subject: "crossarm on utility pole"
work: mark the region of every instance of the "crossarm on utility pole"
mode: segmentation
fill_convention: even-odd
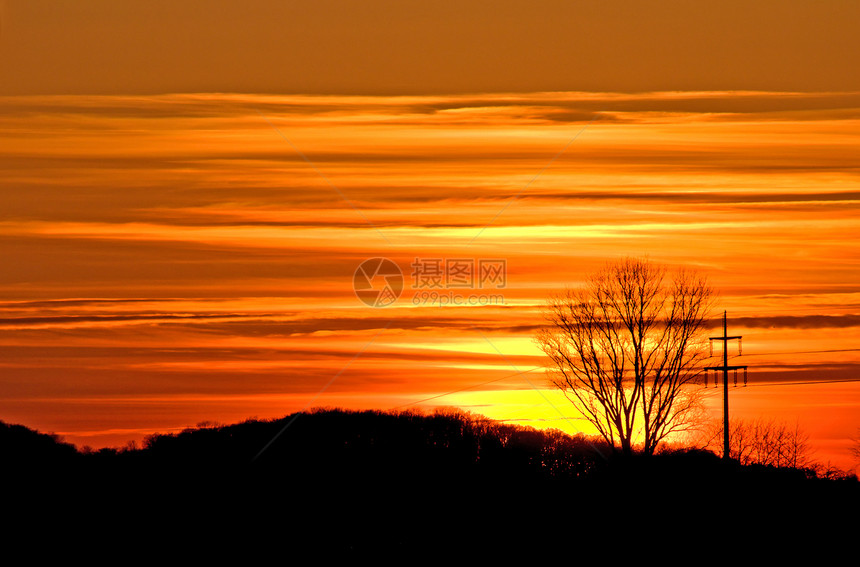
[[[711,366],[705,367],[707,376],[707,370],[723,371],[724,392],[723,401],[723,421],[724,459],[728,460],[730,456],[729,412],[728,399],[728,371],[732,370],[745,369],[745,375],[744,383],[746,386],[746,365],[728,365],[728,341],[733,340],[741,340],[742,336],[729,336],[727,333],[727,315],[724,310],[723,325],[723,335],[716,337],[709,337],[709,341],[718,340],[723,342],[723,364],[719,366]]]

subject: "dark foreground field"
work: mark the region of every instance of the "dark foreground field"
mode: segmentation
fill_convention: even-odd
[[[355,554],[394,558],[467,553],[479,558],[517,553],[553,554],[560,549],[583,558],[632,553],[670,545],[674,555],[709,546],[723,535],[763,549],[776,543],[819,546],[826,551],[855,539],[860,488],[856,479],[819,479],[809,471],[725,464],[712,453],[680,450],[651,457],[615,458],[606,447],[582,437],[508,426],[458,413],[433,414],[319,411],[275,420],[196,428],[177,435],[150,437],[141,449],[82,453],[52,437],[17,426],[0,425],[6,543],[41,557],[68,552],[108,555],[119,553],[192,559],[267,559],[276,552],[283,563],[301,553],[321,558]]]

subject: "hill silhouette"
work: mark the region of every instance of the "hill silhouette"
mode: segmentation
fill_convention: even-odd
[[[613,527],[645,514],[644,531],[674,523],[673,531],[693,529],[683,518],[706,521],[718,506],[741,511],[745,522],[809,529],[835,510],[860,503],[857,479],[821,480],[803,470],[729,465],[707,451],[674,451],[648,458],[612,459],[607,447],[585,437],[502,424],[481,417],[453,411],[431,413],[319,410],[273,420],[198,427],[177,434],[149,436],[140,448],[82,453],[59,439],[17,426],[0,426],[3,481],[9,495],[7,511],[24,526],[65,526],[51,535],[56,539],[93,537],[115,542],[137,537],[187,551],[191,542],[207,542],[203,552],[252,554],[274,543],[327,553],[370,554],[410,550],[509,549],[569,540],[572,533],[587,534],[590,545],[610,541]]]
[[[73,461],[79,456],[76,448],[72,445],[64,442],[57,435],[41,433],[21,425],[8,424],[0,421],[0,450],[7,467],[26,469],[47,467],[56,464],[63,464]]]

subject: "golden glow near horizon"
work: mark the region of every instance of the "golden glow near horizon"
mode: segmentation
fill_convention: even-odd
[[[719,307],[728,310],[732,333],[744,334],[744,351],[757,387],[734,392],[739,414],[777,413],[814,433],[822,456],[844,464],[848,437],[856,433],[860,393],[855,384],[774,386],[764,384],[858,378],[860,189],[856,163],[860,142],[860,93],[723,92],[578,93],[574,92],[407,97],[204,94],[141,96],[0,96],[3,259],[0,326],[0,419],[63,434],[71,441],[98,447],[212,420],[226,423],[252,417],[274,417],[312,405],[379,409],[452,405],[513,422],[571,429],[563,399],[550,389],[541,370],[543,360],[531,339],[547,295],[578,282],[609,259],[632,255],[704,271],[720,294]],[[416,305],[410,270],[415,258],[505,258],[508,285],[499,291],[504,305]],[[356,266],[371,257],[388,257],[404,272],[405,290],[394,306],[373,309],[358,301],[351,286]]]

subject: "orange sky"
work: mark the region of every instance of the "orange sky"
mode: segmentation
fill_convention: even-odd
[[[118,1],[114,0],[3,0],[0,4],[0,94],[109,94],[183,92],[236,92],[374,94],[567,91],[642,91],[736,89],[795,91],[860,91],[860,36],[857,32],[860,4],[853,0],[813,2],[806,0],[662,0],[654,3],[637,0],[437,0],[429,3],[394,0],[185,0]]]
[[[731,332],[741,334],[754,386],[732,392],[737,415],[797,421],[813,435],[820,458],[848,467],[849,436],[860,434],[860,388],[820,381],[858,379],[860,310],[858,235],[860,128],[860,4],[849,1],[567,2],[392,2],[233,0],[152,2],[0,0],[0,352],[0,419],[63,434],[78,444],[109,445],[210,420],[232,422],[252,416],[275,417],[311,404],[385,408],[449,404],[522,423],[581,428],[546,384],[533,336],[546,296],[581,280],[608,259],[631,255],[701,269],[721,293],[720,307],[729,310]],[[484,306],[414,305],[410,266],[416,258],[506,259],[508,277],[501,304]],[[366,307],[352,292],[353,275],[360,261],[387,256],[403,269],[407,287],[395,305],[380,309]]]
[[[731,317],[731,333],[741,333],[755,388],[736,392],[738,415],[778,415],[816,432],[828,458],[839,459],[857,425],[860,389],[839,384],[838,403],[824,395],[833,386],[767,386],[763,382],[857,379],[860,289],[856,237],[860,223],[856,158],[860,149],[860,94],[840,93],[695,92],[650,94],[556,93],[392,97],[214,95],[3,97],[2,102],[3,217],[0,228],[3,249],[0,410],[3,419],[61,433],[72,441],[98,446],[210,420],[229,422],[253,416],[272,417],[312,404],[391,408],[463,388],[471,389],[423,403],[459,405],[488,415],[574,429],[582,425],[558,419],[568,408],[549,391],[536,393],[547,384],[541,370],[510,376],[543,365],[532,339],[547,294],[578,282],[607,259],[633,254],[671,265],[694,266],[709,275]],[[410,264],[417,258],[505,258],[508,270],[502,306],[414,306]],[[378,255],[398,262],[407,280],[401,300],[387,308],[369,308],[357,300],[351,284],[359,262]],[[784,399],[803,401],[795,412]]]

